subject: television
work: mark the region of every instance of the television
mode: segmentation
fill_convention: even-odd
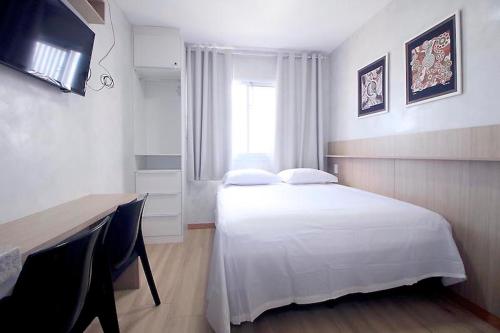
[[[95,35],[91,29],[60,0],[0,0],[0,63],[54,85],[66,92],[72,92],[84,96]]]

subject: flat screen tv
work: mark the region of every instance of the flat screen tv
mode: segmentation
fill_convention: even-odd
[[[95,33],[63,3],[59,0],[0,0],[0,63],[45,81],[54,85],[66,92],[72,92],[84,96],[86,80],[88,75]]]

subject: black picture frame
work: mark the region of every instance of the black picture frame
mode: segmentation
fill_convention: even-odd
[[[457,95],[462,93],[461,43],[461,33],[460,12],[457,12],[432,27],[411,40],[405,43],[406,90],[406,106],[415,105]]]
[[[388,54],[387,54],[358,70],[358,118],[388,112]]]

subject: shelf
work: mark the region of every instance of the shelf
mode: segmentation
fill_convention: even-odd
[[[141,174],[148,173],[178,173],[182,171],[183,170],[177,169],[140,169],[135,172],[137,173],[143,173]]]
[[[499,159],[483,158],[478,158],[470,157],[472,158],[452,157],[448,157],[430,156],[426,157],[422,156],[378,156],[356,155],[325,155],[326,158],[335,158],[358,159],[386,159],[409,160],[425,160],[448,161],[483,161],[487,162],[489,161],[494,162],[499,161]]]
[[[136,156],[158,156],[175,157],[179,157],[183,156],[179,153],[166,153],[168,154],[160,153],[157,154],[153,153],[135,153]]]
[[[182,194],[181,190],[176,192],[152,192],[154,193],[149,192],[147,193],[151,196],[174,196]]]
[[[105,4],[104,0],[67,0],[79,14],[84,18],[87,23],[92,24],[105,24]]]
[[[145,214],[144,212],[143,217],[147,218],[150,217],[175,217],[180,216],[180,213],[166,214]]]
[[[326,158],[350,158],[369,159],[395,159],[395,157],[383,156],[371,156],[353,155],[325,155]]]
[[[182,167],[182,155],[172,154],[165,154],[163,155],[135,155],[136,159],[136,169],[141,170],[180,170]]]
[[[135,70],[140,79],[151,80],[179,80],[181,77],[181,72],[180,68],[172,68],[150,67],[135,67]]]

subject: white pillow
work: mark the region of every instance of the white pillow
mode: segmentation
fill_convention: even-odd
[[[263,185],[279,183],[281,182],[281,179],[276,175],[270,172],[264,170],[256,169],[240,169],[238,170],[233,170],[226,173],[223,179],[224,185]]]
[[[298,168],[296,169],[290,169],[282,171],[278,174],[281,180],[289,184],[310,184],[333,183],[338,183],[338,179],[335,175],[319,170],[307,168]]]

